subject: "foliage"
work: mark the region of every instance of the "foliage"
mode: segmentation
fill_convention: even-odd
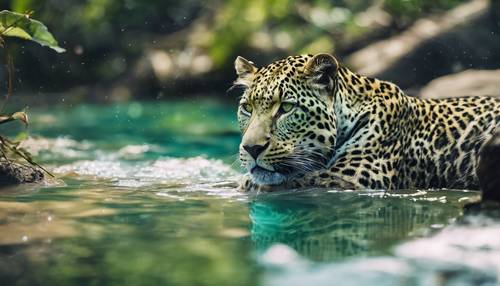
[[[47,27],[40,22],[30,18],[30,14],[22,14],[4,10],[0,12],[0,38],[7,37],[15,37],[36,42],[43,46],[46,46],[53,49],[59,53],[66,51],[59,46],[56,40],[48,30]]]
[[[390,35],[407,26],[417,19],[430,13],[441,12],[467,0],[300,0],[296,1],[284,0],[209,0],[205,1],[193,0],[180,1],[98,0],[83,1],[75,0],[48,0],[44,1],[24,0],[0,0],[17,12],[35,10],[39,19],[51,26],[58,27],[58,34],[65,39],[65,46],[70,47],[70,52],[58,57],[44,51],[18,45],[17,53],[25,53],[18,61],[18,66],[29,66],[37,62],[37,69],[22,69],[23,76],[32,88],[42,91],[61,91],[71,87],[101,83],[108,85],[134,74],[144,72],[144,66],[154,60],[147,56],[153,50],[161,50],[169,55],[160,59],[170,59],[174,65],[172,77],[162,81],[158,86],[173,85],[193,74],[189,69],[196,64],[195,56],[202,55],[201,59],[210,63],[203,73],[223,79],[232,71],[232,61],[235,55],[243,53],[257,54],[262,61],[288,54],[309,53],[332,50],[341,54],[363,44],[363,40],[375,37],[373,31],[382,24],[385,28],[384,35]]]
[[[24,53],[17,61],[17,66],[27,66],[37,63],[37,69],[22,69],[23,77],[27,83],[31,83],[34,88],[42,90],[65,90],[70,86],[81,85],[98,82],[115,80],[134,68],[135,61],[139,59],[143,52],[163,35],[175,33],[185,28],[196,18],[204,8],[201,1],[193,0],[178,1],[174,0],[157,1],[153,0],[140,1],[136,0],[121,1],[117,0],[93,0],[89,1],[71,0],[54,0],[36,1],[15,0],[7,1],[13,11],[20,12],[35,10],[37,18],[41,20],[50,27],[58,27],[58,36],[65,39],[64,45],[69,48],[69,52],[59,56],[31,47],[25,47],[17,43],[17,54]]]
[[[288,0],[264,0],[246,1],[243,0],[239,1],[228,1],[220,10],[216,18],[216,22],[212,31],[212,38],[208,45],[209,53],[216,64],[220,66],[228,60],[228,56],[233,56],[240,48],[251,40],[252,33],[261,29],[270,22],[286,21],[287,16],[292,8],[292,1]]]
[[[404,1],[400,0],[385,0],[384,4],[388,12],[395,16],[396,20],[397,18],[399,22],[408,22],[413,20],[417,18],[424,13],[446,10],[452,8],[457,5],[464,2],[464,0],[408,0]]]
[[[312,53],[328,50],[342,50],[354,41],[369,35],[377,21],[391,21],[400,26],[406,25],[420,17],[429,13],[443,11],[455,6],[465,0],[395,0],[373,1],[368,0],[306,1],[274,0],[270,1],[258,0],[254,1],[238,0],[225,1],[218,12],[214,25],[210,31],[213,35],[209,45],[209,53],[216,64],[221,65],[231,60],[238,51],[252,45],[269,50],[274,46],[285,51],[285,54],[306,53]],[[386,14],[384,19],[379,19],[371,23],[363,20],[370,17],[376,18],[376,15],[368,15],[370,9],[379,11]],[[262,42],[270,41],[267,48]]]
[[[39,43],[40,45],[49,47],[59,53],[66,51],[59,46],[56,40],[48,30],[45,25],[38,21],[31,19],[31,14],[22,14],[4,10],[0,12],[0,46],[5,48],[5,37],[14,37]],[[23,159],[32,165],[39,167],[47,173],[52,176],[49,172],[35,162],[27,151],[19,147],[19,143],[10,140],[3,136],[0,136],[0,150],[1,154],[6,161],[10,162],[8,155],[9,153],[15,156]],[[0,115],[0,124],[4,124],[13,121],[22,121],[27,127],[28,123],[28,116],[24,111],[16,112],[11,115]],[[6,102],[12,95],[12,74],[13,64],[12,57],[7,53],[7,64],[6,62],[8,81],[8,85],[7,96],[0,112],[2,112]]]

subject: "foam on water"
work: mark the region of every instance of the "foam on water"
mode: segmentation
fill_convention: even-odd
[[[67,160],[84,159],[94,155],[92,149],[94,146],[89,142],[84,141],[80,142],[64,136],[53,139],[38,137],[30,137],[20,143],[20,147],[28,150],[33,155],[39,157],[41,161],[54,160]]]
[[[56,167],[50,168],[53,173],[60,177],[70,176],[82,179],[89,178],[111,182],[111,186],[133,188],[151,187],[166,188],[181,187],[185,190],[205,191],[210,193],[217,192],[223,189],[230,189],[233,194],[241,175],[230,166],[220,160],[207,158],[203,156],[197,156],[189,158],[178,158],[162,156],[165,150],[160,146],[152,144],[126,145],[118,149],[104,150],[88,142],[79,142],[68,137],[61,137],[53,139],[37,137],[24,141],[22,147],[47,162],[55,162]]]
[[[192,158],[162,158],[154,161],[140,162],[129,162],[118,160],[85,160],[76,162],[58,167],[53,170],[56,174],[64,175],[75,174],[81,176],[90,176],[100,179],[105,179],[113,181],[115,186],[132,187],[140,187],[157,184],[170,185],[180,185],[205,183],[229,180],[238,176],[238,173],[229,166],[218,160],[209,159],[201,157],[196,157]]]
[[[72,160],[70,164],[63,164],[51,169],[54,173],[62,175],[74,174],[82,176],[90,176],[100,179],[107,179],[116,181],[118,185],[124,186],[141,186],[154,183],[183,183],[218,182],[238,175],[238,173],[220,160],[210,159],[203,156],[199,156],[188,158],[175,158],[158,155],[156,160],[147,160],[144,155],[148,153],[160,154],[164,151],[162,147],[152,144],[126,145],[116,150],[103,150],[88,142],[79,142],[67,137],[61,137],[53,139],[38,137],[26,139],[21,146],[36,156],[42,157],[44,161]],[[137,182],[143,182],[138,185]]]

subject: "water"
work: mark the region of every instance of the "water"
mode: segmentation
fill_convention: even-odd
[[[29,131],[33,137],[24,145],[59,178],[46,184],[15,187],[0,190],[0,285],[497,285],[500,271],[500,219],[498,214],[483,214],[462,218],[462,205],[478,196],[477,192],[440,190],[385,193],[380,191],[340,192],[333,190],[306,190],[283,193],[248,195],[236,192],[235,187],[241,175],[235,162],[239,137],[233,107],[213,102],[134,103],[108,106],[86,105],[75,107],[31,108],[32,124]]]

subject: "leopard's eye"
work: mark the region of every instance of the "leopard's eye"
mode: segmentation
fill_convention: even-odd
[[[242,105],[241,103],[241,108],[243,112],[244,113],[248,115],[251,115],[252,111],[253,113],[253,108],[251,104],[247,103],[243,103]]]
[[[280,106],[279,110],[282,114],[290,112],[296,105],[295,103],[289,102],[282,102]]]

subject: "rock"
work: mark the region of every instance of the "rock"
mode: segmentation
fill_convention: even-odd
[[[475,0],[459,6],[441,15],[435,15],[425,18],[420,19],[402,33],[367,46],[353,53],[347,60],[359,73],[371,76],[377,75],[390,68],[390,66],[399,61],[406,56],[412,51],[418,48],[421,43],[428,40],[455,29],[458,25],[462,25],[475,19],[486,11],[488,7],[488,0]]]
[[[44,179],[44,175],[42,171],[35,167],[27,165],[23,165],[16,163],[9,163],[5,161],[0,161],[0,186],[5,186],[26,183],[34,183],[42,181]]]
[[[484,148],[481,152],[479,164],[477,172],[482,193],[482,198],[483,202],[491,201],[500,202],[500,131],[497,131],[495,135]]]
[[[425,99],[432,98],[434,99],[450,97],[459,97],[471,95],[485,95],[499,97],[500,99],[500,69],[496,70],[468,70],[454,74],[441,77],[432,81],[421,90],[420,97]]]
[[[434,15],[417,21],[402,33],[369,45],[351,54],[347,59],[347,64],[359,73],[393,82],[406,91],[411,95],[415,95],[420,88],[436,78],[468,69],[498,69],[500,65],[500,38],[497,33],[500,19],[496,10],[498,5],[496,0],[472,0],[465,3],[441,15]]]

